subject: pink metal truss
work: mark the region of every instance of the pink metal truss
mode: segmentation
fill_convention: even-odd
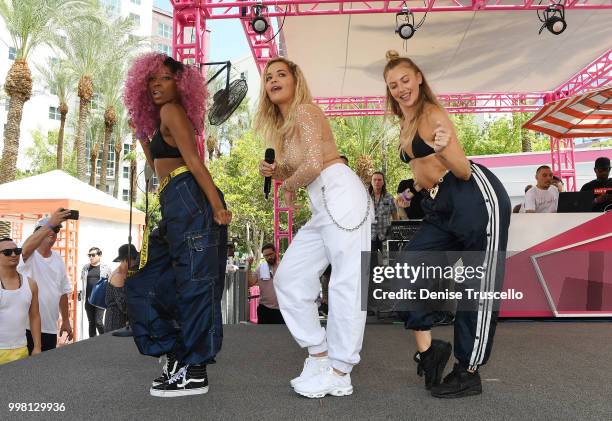
[[[265,33],[260,35],[254,32],[251,23],[251,17],[249,16],[240,20],[250,48],[259,72],[263,72],[266,64],[270,59],[278,56],[279,52],[275,34],[272,29],[272,25],[270,25]]]
[[[551,137],[551,160],[553,173],[563,180],[567,191],[576,191],[576,174],[575,167],[574,144],[574,138],[560,139]]]
[[[546,97],[544,93],[472,93],[442,94],[437,96],[449,113],[481,113],[534,112],[540,109]],[[319,97],[314,99],[315,103],[322,107],[327,116],[334,117],[342,117],[366,115],[374,116],[385,114],[385,98],[381,96],[364,96],[362,97]]]
[[[267,12],[263,15],[268,17],[299,16],[311,16],[353,14],[397,13],[402,10],[405,2],[412,12],[453,12],[542,10],[554,2],[550,0],[538,3],[533,0],[515,0],[511,3],[503,0],[415,0],[405,1],[374,0],[362,1],[340,0],[250,0],[243,1],[231,0],[208,1],[204,0],[177,1],[176,3],[206,3],[205,7],[207,19],[221,19],[244,18],[246,13],[255,5],[260,4],[267,7]],[[565,0],[565,9],[594,10],[592,9],[612,9],[612,4],[595,0]]]
[[[279,51],[271,26],[264,35],[255,34],[250,26],[254,5],[266,6],[263,16],[269,18],[291,16],[392,13],[400,12],[406,3],[413,13],[426,12],[504,11],[517,10],[542,10],[556,1],[550,0],[535,4],[534,0],[519,0],[512,4],[502,4],[502,0],[425,0],[423,5],[418,1],[406,1],[372,0],[367,1],[331,0],[250,0],[244,1],[226,0],[171,0],[174,10],[173,55],[180,60],[192,59],[198,64],[204,63],[204,40],[207,19],[240,19],[259,71],[261,72],[269,59],[278,56]],[[530,93],[476,93],[439,95],[440,100],[450,113],[534,112],[544,103],[588,89],[602,86],[611,81],[610,71],[612,58],[610,50],[552,92]],[[329,116],[379,115],[384,114],[384,97],[335,97],[331,98],[319,98],[315,100]],[[551,156],[554,173],[565,179],[569,192],[576,189],[573,139],[551,139]],[[286,237],[290,243],[292,236],[292,210],[280,207],[278,190],[279,184],[275,182],[274,203],[274,223],[275,243],[278,251],[281,237]],[[564,0],[565,9],[601,10],[612,9],[612,0]],[[289,223],[287,232],[280,231],[280,212],[287,212]],[[187,27],[194,28],[196,42],[184,42],[184,34]],[[201,154],[205,156],[203,138],[199,143]]]
[[[204,6],[208,0],[171,0],[174,9],[173,20],[172,55],[178,61],[191,63],[199,67],[201,72],[205,75],[205,64],[206,18],[206,10]],[[205,133],[201,133],[196,138],[200,158],[205,162],[206,156]]]
[[[548,95],[545,102],[550,102],[606,85],[612,82],[612,49],[609,49],[579,72]],[[565,183],[567,191],[576,191],[576,176],[574,154],[574,138],[563,139],[559,139],[551,137],[551,160],[553,173],[563,179]]]
[[[277,180],[274,180],[274,240],[277,256],[279,255],[281,249],[280,244],[281,239],[285,238],[289,242],[286,244],[291,244],[292,238],[293,212],[291,208],[283,207],[280,206],[280,200],[279,189],[282,183]],[[280,229],[280,220],[282,214],[287,214],[287,230],[285,231]]]
[[[579,93],[605,86],[606,85],[612,83],[612,48],[604,53],[567,81],[554,90],[553,95],[550,101],[570,96]]]

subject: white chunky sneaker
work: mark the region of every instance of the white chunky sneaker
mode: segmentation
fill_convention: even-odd
[[[328,367],[326,370],[321,372],[317,375],[298,383],[294,389],[296,393],[309,398],[321,398],[328,394],[334,396],[345,396],[353,394],[353,388],[351,382],[350,374],[348,373],[342,376],[335,373],[332,367]]]
[[[330,365],[330,361],[327,356],[321,357],[315,357],[309,356],[304,363],[303,369],[300,375],[290,381],[291,387],[295,388],[297,384],[305,380],[318,374],[322,371],[326,370]]]

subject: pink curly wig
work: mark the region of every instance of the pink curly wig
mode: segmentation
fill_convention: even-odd
[[[197,133],[202,133],[204,126],[205,101],[206,95],[204,79],[197,69],[191,66],[182,64],[163,54],[152,52],[137,56],[127,73],[124,92],[124,103],[134,126],[136,130],[137,136],[150,139],[160,124],[160,108],[153,101],[148,90],[148,83],[151,75],[164,65],[170,68],[174,73],[180,102]]]

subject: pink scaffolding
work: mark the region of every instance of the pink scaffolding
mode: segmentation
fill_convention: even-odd
[[[291,16],[310,16],[356,14],[397,13],[407,4],[412,12],[424,12],[515,11],[542,10],[555,2],[549,0],[538,4],[531,0],[522,0],[512,4],[502,3],[502,0],[427,0],[423,3],[385,0],[354,1],[346,0],[247,0],[243,1],[221,0],[170,0],[174,8],[173,55],[180,60],[191,60],[201,66],[204,62],[204,38],[207,19],[240,19],[246,37],[260,73],[269,59],[280,54],[271,24],[265,34],[256,34],[249,23],[254,15],[254,6],[263,7],[263,14],[267,19]],[[611,48],[553,91],[533,92],[440,94],[439,98],[450,113],[486,113],[535,112],[544,104],[568,96],[605,85],[612,81],[612,50]],[[315,99],[328,116],[350,116],[384,115],[384,98],[379,96],[358,97],[320,97]],[[569,191],[576,189],[574,146],[573,139],[551,139],[551,160],[554,173],[564,179]],[[290,242],[292,237],[292,214],[290,209],[280,207],[277,183],[275,183],[274,202],[274,239],[278,251],[282,237]],[[564,0],[565,10],[612,10],[612,1],[584,0]],[[287,214],[288,224],[287,230],[281,231],[280,223],[282,214]],[[191,28],[195,35],[186,41],[185,30]],[[204,146],[201,142],[200,147],[203,151]],[[278,37],[283,37],[282,30]]]

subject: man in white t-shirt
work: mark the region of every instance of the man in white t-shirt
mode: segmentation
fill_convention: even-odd
[[[553,172],[549,166],[543,165],[538,168],[535,177],[537,182],[536,186],[527,191],[525,196],[524,211],[527,213],[552,213],[557,212],[559,194],[559,190],[552,184],[553,178]]]
[[[37,283],[39,291],[38,297],[41,320],[41,348],[43,352],[52,349],[56,348],[58,331],[57,323],[61,311],[62,322],[59,334],[67,333],[68,340],[72,340],[73,334],[69,319],[68,298],[72,290],[72,284],[68,278],[64,261],[60,254],[52,249],[61,228],[61,223],[67,219],[70,214],[69,210],[59,209],[49,217],[39,220],[36,225],[34,233],[23,244],[19,270],[27,275]],[[28,341],[28,349],[31,354],[33,347],[32,335],[27,329],[26,334]]]
[[[262,248],[262,252],[265,262],[258,266],[254,273],[251,270],[253,259],[251,256],[247,260],[247,277],[249,287],[258,286],[260,291],[259,304],[257,309],[258,319],[258,324],[284,324],[284,320],[279,307],[274,286],[274,276],[280,262],[277,258],[275,246],[272,244],[265,244]]]

